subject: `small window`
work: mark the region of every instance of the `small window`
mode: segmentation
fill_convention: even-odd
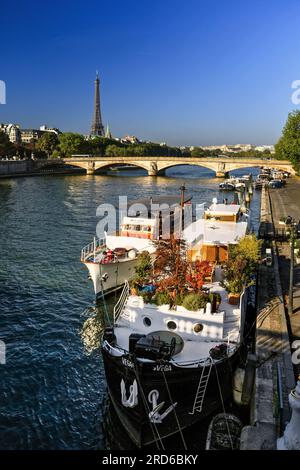
[[[176,330],[177,329],[177,325],[176,322],[175,322],[171,320],[172,321],[168,321],[167,324],[168,329],[172,330]]]
[[[149,317],[145,317],[143,320],[144,325],[148,327],[150,327],[152,322],[151,323],[151,319]]]
[[[141,231],[141,226],[140,225],[136,225],[135,228],[136,231]]]
[[[203,328],[203,324],[199,323],[198,323],[194,325],[194,331],[197,335],[198,334],[202,331],[204,327]]]

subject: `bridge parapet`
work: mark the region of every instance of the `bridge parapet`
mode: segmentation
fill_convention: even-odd
[[[162,156],[156,157],[151,156],[139,157],[135,156],[119,157],[97,157],[87,155],[83,156],[76,156],[69,158],[57,159],[59,163],[63,162],[66,164],[84,168],[88,174],[93,174],[102,169],[108,168],[114,165],[130,164],[145,169],[149,176],[155,176],[160,174],[168,168],[180,165],[194,165],[206,168],[215,172],[217,177],[226,177],[230,171],[242,168],[246,168],[267,166],[287,171],[294,175],[295,171],[289,161],[271,159],[267,160],[254,158],[251,159],[247,158],[229,157],[221,160],[217,158],[208,157],[181,157],[183,158]]]

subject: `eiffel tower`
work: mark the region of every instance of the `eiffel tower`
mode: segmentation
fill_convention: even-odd
[[[93,136],[104,136],[104,128],[102,122],[100,104],[100,82],[98,72],[96,72],[96,78],[94,83],[95,87],[94,96],[94,112],[90,135]]]

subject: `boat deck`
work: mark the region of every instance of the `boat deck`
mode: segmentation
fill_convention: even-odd
[[[221,296],[221,303],[217,313],[210,315],[203,312],[191,312],[179,307],[175,310],[169,310],[168,305],[158,307],[151,304],[143,304],[141,297],[134,296],[130,296],[123,312],[116,323],[115,333],[117,338],[117,345],[121,348],[127,351],[129,348],[129,336],[133,333],[146,334],[158,331],[172,331],[180,335],[184,341],[184,346],[181,352],[173,357],[173,361],[177,363],[186,363],[194,361],[205,360],[209,355],[209,350],[222,343],[227,342],[230,350],[233,351],[239,343],[240,317],[240,310],[239,306],[229,304],[227,293],[223,287],[217,282],[213,282],[204,286],[209,287],[211,292],[218,292]],[[197,322],[205,323],[204,336],[194,333],[193,327]],[[178,327],[173,330],[168,329],[167,324],[170,320],[175,321]],[[151,321],[151,326],[147,327],[144,322],[144,317],[148,317]]]

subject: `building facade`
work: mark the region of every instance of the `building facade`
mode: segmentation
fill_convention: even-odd
[[[20,126],[15,124],[0,124],[0,132],[3,132],[7,134],[9,138],[10,142],[19,144],[20,142],[21,144],[21,135]]]

